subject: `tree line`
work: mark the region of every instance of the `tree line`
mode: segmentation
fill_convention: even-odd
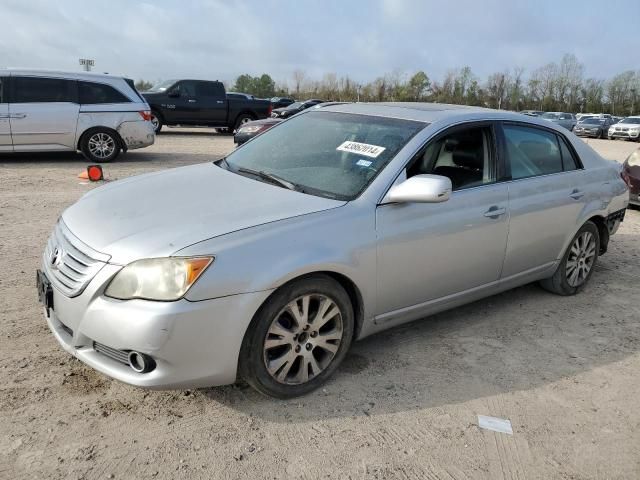
[[[630,115],[637,113],[640,90],[640,71],[626,71],[609,78],[585,78],[585,68],[573,54],[565,54],[559,62],[552,62],[526,73],[524,69],[519,67],[491,74],[484,80],[475,75],[469,66],[448,71],[444,77],[438,80],[431,78],[422,70],[409,74],[397,71],[383,75],[368,83],[359,83],[347,76],[339,76],[334,73],[327,73],[320,79],[311,78],[302,70],[294,71],[290,80],[278,83],[267,73],[254,77],[248,74],[239,75],[233,84],[227,86],[227,90],[251,94],[262,99],[277,96],[289,96],[300,100],[315,98],[331,101],[352,101],[375,102],[381,101],[434,102],[470,105],[517,111],[526,110],[608,113],[616,115]]]

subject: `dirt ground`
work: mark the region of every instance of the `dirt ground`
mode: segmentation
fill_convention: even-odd
[[[640,210],[631,210],[583,294],[564,299],[530,285],[366,339],[356,345],[331,382],[317,392],[291,402],[264,398],[244,385],[191,391],[154,392],[127,386],[89,369],[63,351],[49,332],[36,298],[35,273],[46,240],[59,214],[92,186],[80,184],[76,176],[87,164],[79,155],[0,156],[0,479],[186,478],[199,479],[223,478],[446,479],[640,479]],[[213,160],[233,148],[232,139],[201,130],[168,129],[151,148],[129,153],[105,169],[112,180],[148,171]],[[621,161],[637,144],[592,139],[589,143],[606,157]],[[479,429],[477,414],[508,418],[513,426],[513,436]]]

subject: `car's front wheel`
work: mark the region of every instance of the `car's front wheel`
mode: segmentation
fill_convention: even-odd
[[[240,357],[240,375],[252,386],[263,394],[279,398],[290,398],[306,394],[319,387],[336,369],[348,351],[354,333],[354,318],[353,309],[349,296],[341,285],[327,275],[313,275],[286,285],[279,289],[261,308],[254,319],[244,340]]]
[[[115,132],[107,129],[100,128],[91,130],[84,134],[80,143],[80,149],[89,162],[98,163],[105,163],[113,161],[119,154],[121,149],[120,140]]]
[[[552,277],[541,281],[540,283],[542,287],[551,292],[561,295],[573,295],[582,290],[590,278],[597,262],[600,249],[600,238],[597,226],[592,222],[588,220],[580,229],[573,238],[556,271]]]

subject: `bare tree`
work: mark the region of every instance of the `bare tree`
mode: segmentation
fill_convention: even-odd
[[[293,82],[294,80],[295,94],[297,98],[298,96],[299,98],[302,85],[306,77],[305,71],[298,69],[293,72]]]

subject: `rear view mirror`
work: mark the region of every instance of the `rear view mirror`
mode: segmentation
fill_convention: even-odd
[[[392,187],[387,194],[387,201],[397,203],[438,203],[446,201],[450,198],[452,187],[451,180],[447,177],[436,175],[423,174],[414,176],[399,184]]]

